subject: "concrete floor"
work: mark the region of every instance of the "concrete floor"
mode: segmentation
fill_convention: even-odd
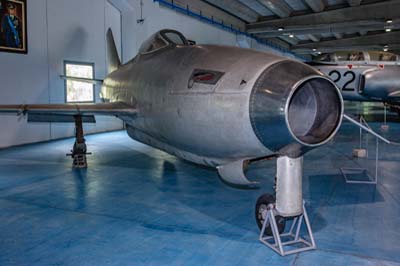
[[[129,139],[124,131],[87,136],[88,148],[94,155],[89,156],[89,168],[85,170],[71,170],[71,160],[65,156],[74,141],[70,139],[0,150],[0,265],[219,265],[400,265],[400,148],[381,145],[380,181],[378,185],[346,185],[338,168],[345,166],[353,167],[362,163],[351,158],[352,147],[357,145],[358,129],[346,124],[333,142],[306,155],[304,174],[304,195],[312,223],[318,250],[282,258],[258,242],[258,231],[254,218],[254,204],[261,193],[272,191],[274,172],[274,162],[257,163],[248,170],[248,177],[261,180],[262,190],[239,190],[223,185],[214,170],[194,165]],[[400,124],[391,124],[387,134],[390,138],[399,140]],[[371,158],[375,149],[370,140]],[[367,167],[373,167],[373,160],[368,160]]]

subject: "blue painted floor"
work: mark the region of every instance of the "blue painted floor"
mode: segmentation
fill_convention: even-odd
[[[247,175],[262,182],[262,190],[239,190],[228,187],[219,180],[216,171],[189,163],[129,139],[124,131],[87,136],[88,148],[94,155],[89,156],[89,168],[85,170],[71,170],[71,158],[64,157],[75,140],[70,139],[0,150],[0,265],[204,265],[400,265],[400,146],[381,145],[380,179],[378,186],[345,184],[339,168],[344,166],[353,167],[362,163],[351,158],[352,147],[358,146],[358,129],[346,123],[333,142],[306,155],[304,169],[304,196],[311,219],[318,250],[282,258],[258,242],[258,231],[254,218],[254,204],[261,193],[272,191],[275,168],[274,162],[264,162],[251,165]],[[386,136],[399,140],[400,124],[391,124]],[[371,159],[367,163],[369,167],[373,166],[374,143],[370,141]]]

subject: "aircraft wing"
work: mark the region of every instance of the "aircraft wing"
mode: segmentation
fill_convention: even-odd
[[[108,115],[112,116],[127,115],[131,115],[137,112],[136,106],[120,102],[114,103],[104,103],[82,104],[34,104],[12,105],[0,105],[0,113],[15,113],[19,115],[28,115],[28,121],[33,122],[71,122],[69,121],[64,121],[69,117],[72,119],[74,115],[90,116],[99,115]],[[35,119],[29,119],[30,114]]]

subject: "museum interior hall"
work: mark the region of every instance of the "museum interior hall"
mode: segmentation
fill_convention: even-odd
[[[352,265],[400,266],[400,0],[0,0],[0,266],[95,265],[147,266],[172,265],[198,266],[313,265],[335,266]]]

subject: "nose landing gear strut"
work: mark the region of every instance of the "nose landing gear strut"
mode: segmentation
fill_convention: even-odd
[[[255,213],[257,224],[261,231],[259,238],[261,242],[282,256],[305,251],[315,249],[316,247],[310,223],[304,204],[302,196],[302,170],[303,158],[291,158],[284,156],[277,158],[276,198],[268,194],[261,195],[257,201]],[[308,235],[307,240],[300,236],[302,225],[305,225]],[[292,222],[289,230],[285,233],[285,226],[288,220]]]

